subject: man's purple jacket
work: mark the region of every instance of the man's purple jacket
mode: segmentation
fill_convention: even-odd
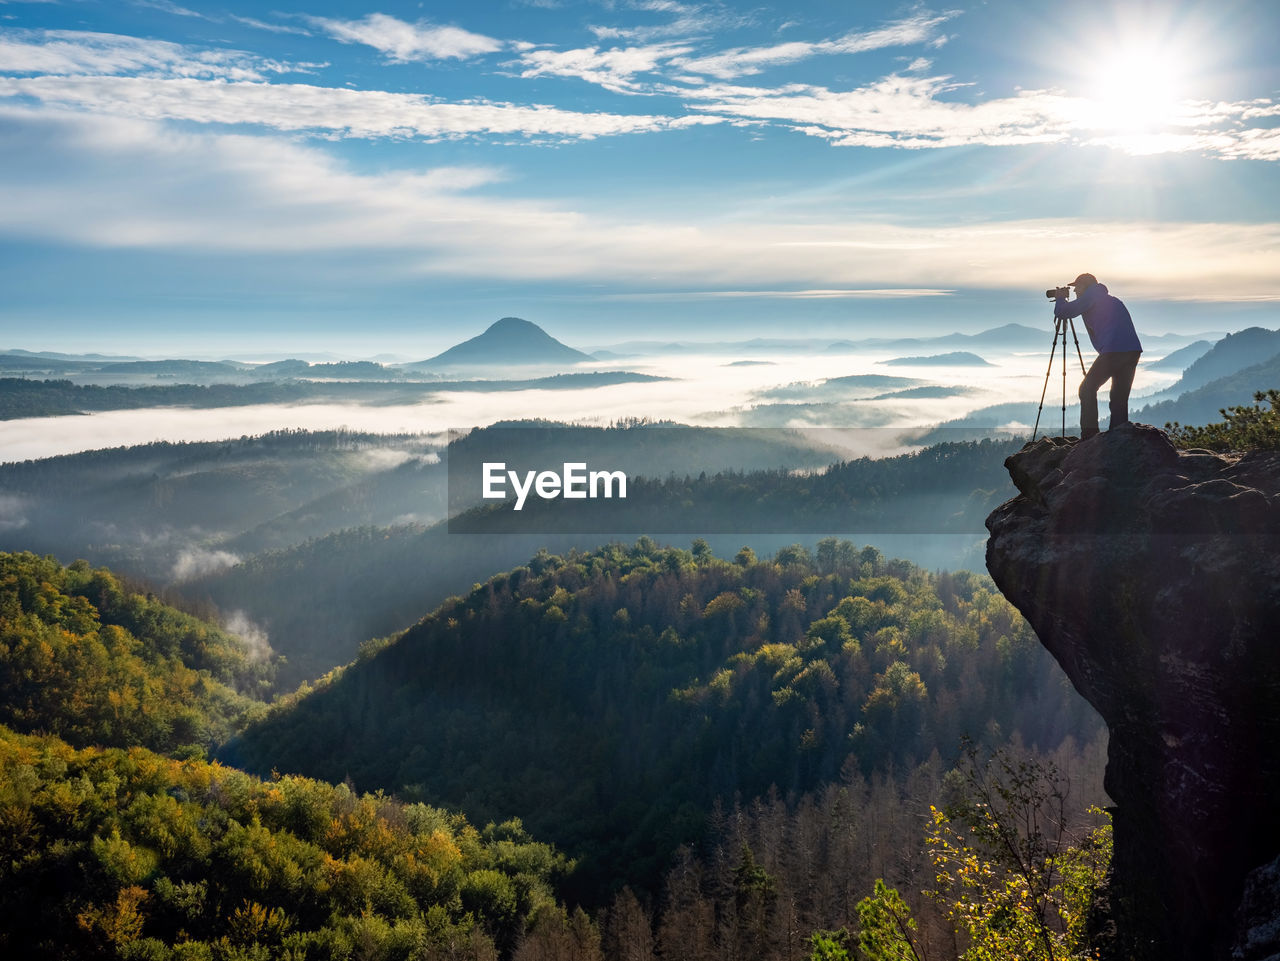
[[[1123,302],[1108,293],[1107,287],[1101,283],[1096,283],[1079,295],[1075,300],[1068,301],[1060,296],[1055,302],[1054,313],[1057,318],[1064,319],[1082,316],[1087,332],[1094,347],[1098,354],[1127,351],[1141,351],[1142,347],[1139,340],[1130,315]]]

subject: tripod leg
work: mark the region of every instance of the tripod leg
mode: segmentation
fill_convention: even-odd
[[[1061,436],[1065,438],[1065,419],[1067,388],[1067,353],[1066,324],[1064,324],[1062,335],[1062,421]]]
[[[1085,366],[1083,362],[1082,354],[1073,321],[1069,319],[1068,322],[1071,326],[1071,331],[1073,339],[1074,340],[1082,373],[1082,376],[1086,374]]]
[[[1055,317],[1055,324],[1054,337],[1049,357],[1049,364],[1046,372],[1046,376],[1038,409],[1033,433],[1032,442],[1035,441],[1038,430],[1038,424],[1042,413],[1044,401],[1047,393],[1047,387],[1051,373],[1052,364],[1056,353],[1058,336],[1061,325],[1061,321]],[[1064,335],[1064,345],[1065,343],[1065,332]]]

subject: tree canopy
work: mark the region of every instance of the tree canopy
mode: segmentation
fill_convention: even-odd
[[[222,757],[264,773],[274,768],[391,791],[466,811],[477,822],[523,816],[535,834],[559,845],[583,863],[576,880],[585,899],[625,883],[652,889],[676,846],[699,838],[715,799],[815,789],[851,768],[866,775],[909,769],[937,751],[954,758],[962,734],[997,743],[1017,732],[1030,744],[1051,750],[1069,736],[1088,743],[1101,726],[1095,714],[1071,689],[1024,621],[984,577],[968,573],[934,574],[847,542],[824,541],[816,552],[794,546],[765,561],[745,551],[732,562],[640,541],[562,557],[540,552],[527,565],[477,585],[464,597],[453,597],[404,635],[367,646],[361,659],[282,703],[229,747]]]
[[[143,746],[167,753],[183,747],[200,755],[221,743],[264,708],[252,695],[269,685],[273,667],[268,656],[257,656],[242,639],[126,586],[110,572],[79,561],[66,568],[50,558],[27,553],[0,553],[0,722],[22,731],[54,733],[78,746]]]
[[[1200,426],[1183,426],[1175,422],[1164,425],[1175,446],[1185,449],[1200,448],[1217,451],[1280,450],[1280,389],[1255,392],[1253,405],[1239,405],[1219,410],[1224,421]],[[1264,402],[1271,406],[1263,407]]]

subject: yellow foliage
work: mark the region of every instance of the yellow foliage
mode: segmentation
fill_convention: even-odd
[[[117,948],[137,939],[146,920],[140,908],[149,893],[135,884],[120,889],[114,902],[99,906],[92,906],[77,914],[77,923],[81,928],[102,939],[106,944]]]
[[[246,900],[236,909],[228,920],[229,938],[234,944],[245,946],[264,943],[269,944],[278,942],[288,931],[292,925],[288,915],[278,907],[267,908],[257,902]]]
[[[721,593],[707,603],[703,611],[703,616],[707,618],[728,615],[745,606],[745,602],[739,594],[727,591]]]

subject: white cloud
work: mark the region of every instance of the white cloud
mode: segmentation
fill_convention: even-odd
[[[1006,146],[1042,143],[1069,143],[1104,146],[1134,154],[1196,152],[1225,158],[1280,159],[1275,128],[1245,126],[1277,109],[1275,102],[1254,100],[1237,103],[1186,102],[1168,121],[1168,131],[1136,131],[1116,122],[1114,115],[1094,100],[1046,90],[1020,91],[1017,95],[971,103],[941,98],[963,87],[945,76],[891,76],[845,92],[805,84],[771,88],[716,84],[679,91],[694,109],[761,122],[780,123],[839,146],[919,149],[977,145]]]
[[[1184,101],[1142,125],[1116,106],[1056,91],[1024,90],[1008,97],[963,100],[955,96],[964,86],[945,76],[922,75],[928,61],[913,61],[906,75],[895,74],[847,91],[802,84],[763,86],[705,82],[706,74],[751,74],[766,66],[834,50],[853,51],[922,40],[942,21],[942,17],[918,17],[830,41],[779,45],[691,58],[692,44],[658,43],[600,50],[592,47],[562,51],[517,42],[519,75],[576,77],[616,92],[684,99],[694,115],[594,113],[482,100],[447,102],[422,94],[266,82],[285,72],[300,72],[318,65],[285,63],[234,50],[203,50],[169,42],[78,31],[17,30],[0,33],[0,94],[119,116],[266,127],[333,137],[452,139],[475,137],[555,142],[717,123],[783,127],[842,146],[906,149],[1056,143],[1098,146],[1134,154],[1193,152],[1230,159],[1280,160],[1273,118],[1280,115],[1280,102],[1265,98],[1236,102]],[[393,57],[461,55],[499,43],[470,33],[460,41],[451,28],[425,27],[374,13],[363,20],[341,22],[345,29],[373,31],[366,39]],[[684,70],[686,85],[657,82],[653,75]],[[688,11],[694,8],[658,2],[663,11]]]
[[[664,43],[642,46],[599,50],[594,47],[561,51],[534,49],[523,52],[518,61],[523,68],[519,76],[526,78],[548,75],[578,78],[616,92],[635,92],[637,88],[634,78],[637,74],[654,73],[664,63],[689,53],[693,48],[687,45]]]
[[[173,581],[180,581],[219,572],[240,563],[241,558],[233,553],[221,550],[210,550],[198,547],[191,547],[180,550],[170,575]]]
[[[0,35],[0,73],[89,76],[136,74],[245,80],[261,80],[270,75],[291,72],[310,65],[293,65],[235,50],[197,50],[180,44],[113,34],[52,30],[12,30]]]
[[[226,619],[222,628],[229,633],[237,636],[245,643],[250,660],[256,663],[268,662],[273,653],[266,630],[253,621],[244,611],[238,610],[232,612]]]
[[[1280,129],[1271,128],[1267,129],[1253,129],[1242,132],[1233,142],[1219,146],[1217,151],[1223,156],[1235,159],[1249,159],[1275,161],[1280,161]]]
[[[22,529],[27,526],[28,522],[25,512],[27,505],[24,499],[16,495],[0,494],[0,531],[10,531]]]
[[[947,77],[906,77],[894,75],[850,91],[833,91],[822,87],[791,85],[775,89],[714,85],[687,95],[705,101],[692,106],[722,115],[785,123],[805,132],[844,145],[916,147],[1024,143],[1063,139],[1079,122],[1083,104],[1058,95],[1038,92],[973,104],[940,100],[938,95],[958,88]]]
[[[265,256],[327,251],[347,254],[350,276],[385,277],[388,273],[587,283],[641,291],[845,291],[857,289],[1025,288],[1029,279],[1084,263],[1125,296],[1167,297],[1170,291],[1211,299],[1280,299],[1280,224],[1099,222],[1062,218],[978,224],[910,226],[865,222],[812,223],[744,216],[740,221],[603,218],[555,204],[482,193],[493,171],[357,174],[316,148],[264,137],[175,133],[153,124],[70,115],[55,117],[10,111],[0,116],[0,233],[18,241],[36,239],[107,248],[132,247],[170,252],[255,251]],[[58,156],[56,170],[39,158]]]
[[[284,64],[237,51],[199,50],[178,44],[117,35],[66,31],[16,31],[0,36],[0,74],[19,75],[0,78],[0,97],[24,97],[50,105],[146,119],[253,125],[339,137],[453,139],[471,136],[530,138],[540,140],[580,139],[719,122],[718,118],[699,115],[681,117],[580,112],[542,105],[528,106],[479,100],[449,103],[421,94],[263,82],[269,74],[301,71],[317,64]],[[582,75],[596,71],[598,81],[608,83],[610,74],[622,84],[631,73],[651,68],[661,55],[674,56],[686,48],[664,47],[603,53],[576,51],[558,54],[536,49],[524,51],[529,75],[559,72]],[[432,42],[435,56],[459,55],[472,41],[455,43],[454,28],[436,28],[434,33],[394,21],[414,34],[397,42],[393,30],[381,37],[391,56],[407,56]],[[380,25],[392,19],[373,14],[355,26]]]
[[[360,20],[340,20],[318,17],[307,17],[308,21],[342,42],[368,45],[380,51],[391,61],[401,63],[428,60],[464,59],[500,50],[504,46],[501,41],[452,26],[438,26],[422,21],[410,23],[382,13],[372,13]]]
[[[255,18],[232,14],[229,18],[235,21],[254,28],[270,32],[282,34],[291,34],[305,36],[311,36],[311,32],[299,26],[266,22]]]
[[[696,85],[703,84],[708,76],[723,80],[761,73],[767,67],[797,62],[817,55],[858,52],[928,41],[935,27],[948,18],[919,16],[887,25],[877,30],[851,33],[834,40],[814,42],[796,41],[764,47],[742,47],[703,56],[690,56],[696,48],[694,41],[682,40],[602,50],[596,47],[562,50],[535,48],[523,51],[518,63],[524,68],[520,75],[526,78],[547,75],[574,77],[619,93],[658,92],[680,94],[681,88],[643,87],[635,82],[637,74],[674,71],[676,81]],[[701,15],[700,10],[677,4],[658,3],[649,8],[679,12],[682,17]],[[595,30],[599,36],[630,36],[630,32]],[[930,63],[917,60],[912,69]]]
[[[469,197],[465,192],[499,178],[495,170],[464,168],[357,176],[319,149],[262,136],[183,134],[151,123],[75,115],[57,117],[18,111],[0,113],[0,230],[15,236],[36,236],[99,247],[277,252],[399,250],[401,264],[414,263],[413,270],[448,270],[443,260],[467,250],[468,274],[480,267],[470,259],[489,245],[522,247],[550,234],[579,248],[574,232],[583,217],[573,212],[530,202]],[[538,263],[515,271],[539,273],[556,255],[550,249],[532,253]],[[56,172],[37,158],[51,155],[61,158]]]
[[[711,76],[723,80],[757,74],[769,67],[796,62],[818,55],[851,54],[891,47],[925,43],[932,39],[936,27],[947,20],[950,16],[917,16],[889,24],[876,30],[849,33],[837,39],[817,42],[796,41],[764,47],[745,47],[724,51],[713,55],[685,60],[679,64],[687,73]]]
[[[156,10],[178,16],[216,21],[215,19],[197,11],[179,5],[171,0],[129,0],[133,5]]]
[[[119,116],[158,120],[182,120],[202,123],[259,125],[286,131],[312,131],[346,137],[446,140],[476,136],[533,138],[543,140],[581,139],[719,123],[719,117],[698,115],[680,117],[577,112],[539,105],[528,106],[482,101],[444,103],[423,95],[292,84],[239,82],[204,82],[192,79],[113,77],[56,77],[0,78],[0,96],[31,98],[48,104]]]
[[[617,4],[616,9],[670,16],[670,20],[661,23],[623,27],[615,26],[593,25],[588,28],[599,40],[649,41],[666,37],[678,37],[683,39],[732,28],[749,21],[745,16],[727,13],[724,8],[681,3],[670,0],[632,0],[632,2]]]

